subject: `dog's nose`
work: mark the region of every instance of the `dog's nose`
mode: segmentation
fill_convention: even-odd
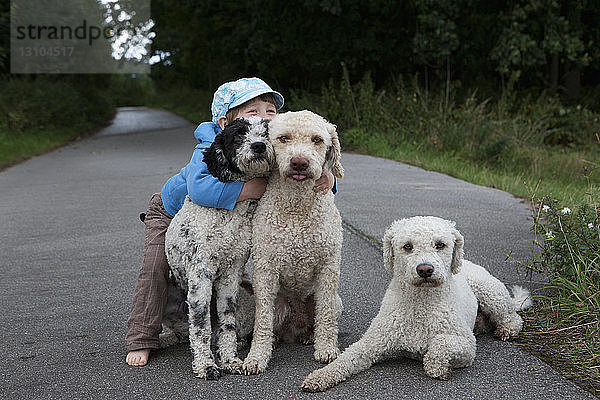
[[[266,150],[266,144],[263,142],[253,142],[250,146],[251,150],[256,153],[264,153]]]
[[[293,157],[290,161],[290,165],[293,170],[298,171],[305,171],[308,167],[309,163],[307,159],[302,157]]]
[[[422,263],[417,266],[416,271],[417,269],[417,274],[422,278],[427,278],[431,277],[434,271],[434,267],[430,264]]]

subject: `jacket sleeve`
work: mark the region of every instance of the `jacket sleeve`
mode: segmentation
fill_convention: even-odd
[[[198,205],[215,208],[222,208],[232,210],[235,206],[242,189],[244,182],[222,182],[210,174],[203,160],[204,150],[210,146],[210,143],[204,142],[197,145],[190,162],[186,170],[186,181],[188,194],[191,200]]]

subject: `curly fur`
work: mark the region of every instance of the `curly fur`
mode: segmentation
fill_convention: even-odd
[[[251,225],[257,201],[249,200],[238,203],[233,210],[210,208],[197,205],[186,197],[183,207],[174,217],[167,231],[165,241],[166,253],[170,268],[170,280],[168,302],[163,320],[164,332],[161,336],[161,343],[167,346],[189,337],[193,357],[192,370],[199,378],[218,379],[223,369],[230,372],[238,371],[242,361],[237,357],[236,313],[237,297],[244,266],[249,258],[251,243]],[[222,181],[245,180],[268,174],[273,162],[273,150],[267,139],[267,124],[258,118],[235,120],[215,137],[215,141],[205,153],[204,159],[210,172]],[[213,294],[216,299],[216,308],[218,328],[216,336],[217,360],[213,357],[211,349],[211,298]],[[183,299],[187,302],[187,324],[182,316],[185,312]]]
[[[434,217],[415,217],[396,221],[384,232],[384,265],[394,273],[378,313],[360,340],[350,346],[332,363],[309,374],[301,385],[304,391],[323,391],[359,372],[367,369],[373,364],[392,352],[399,352],[408,356],[422,359],[425,373],[433,378],[446,379],[450,377],[452,368],[466,367],[471,365],[475,356],[476,342],[473,331],[479,306],[481,313],[487,316],[494,326],[496,336],[503,340],[516,337],[522,328],[522,319],[516,312],[526,304],[522,302],[529,292],[519,287],[518,299],[512,298],[505,286],[482,267],[463,259],[463,238],[453,222]]]
[[[337,357],[339,352],[337,342],[338,331],[337,320],[341,312],[341,300],[338,294],[342,238],[341,218],[331,192],[324,195],[313,191],[314,183],[322,174],[323,167],[327,164],[334,175],[341,178],[344,174],[340,161],[340,147],[335,126],[310,111],[281,113],[269,123],[269,140],[273,144],[276,162],[265,193],[258,205],[254,218],[252,241],[254,270],[253,283],[256,310],[253,337],[251,348],[243,366],[244,374],[256,374],[265,370],[271,355],[274,338],[275,304],[278,293],[290,301],[293,315],[301,320],[303,315],[310,319],[311,313],[303,314],[312,294],[314,301],[314,358],[322,362],[329,362]]]

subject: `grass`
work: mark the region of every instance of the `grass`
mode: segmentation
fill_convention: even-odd
[[[576,325],[565,326],[556,322],[556,315],[550,311],[548,304],[539,301],[535,308],[527,310],[521,314],[524,320],[524,328],[519,337],[517,344],[551,365],[562,374],[596,396],[600,398],[600,373],[599,369],[600,361],[600,343],[597,337],[590,336],[585,330],[586,326]]]
[[[196,90],[183,86],[177,86],[166,89],[165,88],[157,90],[157,94],[146,100],[145,105],[156,108],[164,108],[195,123],[198,123],[210,120],[211,116],[210,111],[210,106],[212,99],[212,93],[204,90]]]
[[[0,170],[28,158],[51,150],[77,138],[89,135],[107,124],[114,115],[116,106],[145,106],[167,109],[192,121],[199,122],[207,120],[210,116],[209,107],[212,94],[206,91],[194,90],[181,85],[172,85],[166,90],[156,86],[149,77],[142,75],[134,78],[126,75],[87,75],[83,76],[41,76],[18,78],[0,81]]]
[[[600,204],[600,188],[590,184],[583,201],[576,206],[568,207],[548,195],[537,198],[537,190],[532,190],[533,218],[533,255],[525,264],[529,271],[543,273],[548,277],[549,285],[538,295],[537,307],[524,313],[525,328],[519,340],[520,344],[552,365],[566,376],[596,395],[600,396],[600,223],[598,208]]]
[[[518,171],[514,170],[493,168],[477,162],[440,151],[430,151],[424,145],[412,142],[407,142],[397,145],[390,145],[385,138],[375,137],[366,138],[360,147],[351,150],[371,155],[403,162],[429,170],[440,172],[475,184],[499,189],[524,198],[528,198],[528,187],[539,185],[540,191],[553,194],[557,198],[565,199],[569,202],[577,202],[584,198],[587,191],[587,181],[584,175],[585,160],[600,157],[587,151],[579,151],[573,150],[567,153],[542,150],[537,158],[546,165],[539,169],[556,170],[560,165],[579,164],[568,168],[569,174],[562,174],[559,170],[548,173],[523,170]]]
[[[507,94],[496,100],[478,99],[475,93],[446,103],[444,94],[424,93],[414,81],[408,82],[398,79],[384,89],[376,89],[367,75],[363,80],[353,85],[345,78],[339,83],[330,82],[319,95],[292,92],[290,103],[292,109],[311,108],[337,124],[343,146],[348,149],[405,162],[451,175],[475,183],[504,190],[523,197],[528,197],[527,186],[536,186],[541,179],[541,189],[563,200],[577,202],[584,198],[588,183],[584,177],[585,171],[600,167],[600,116],[582,106],[563,106],[557,97],[551,93]],[[600,183],[599,177],[592,177],[594,185]]]
[[[7,167],[15,164],[33,156],[41,154],[54,149],[79,138],[91,134],[99,127],[92,124],[88,124],[75,127],[47,127],[36,129],[27,130],[16,134],[9,132],[6,126],[0,125],[0,158],[0,170]]]
[[[7,166],[37,154],[47,151],[88,133],[108,122],[114,114],[114,104],[107,89],[110,83],[106,76],[26,76],[0,81],[0,168]]]

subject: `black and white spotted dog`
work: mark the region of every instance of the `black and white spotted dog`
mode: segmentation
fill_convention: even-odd
[[[170,267],[170,283],[168,301],[163,320],[163,333],[160,340],[163,347],[175,343],[188,334],[193,357],[192,370],[199,378],[218,379],[223,371],[238,372],[242,362],[237,356],[236,319],[235,315],[238,291],[244,267],[250,255],[252,218],[258,200],[248,200],[237,203],[233,210],[210,208],[197,205],[186,197],[183,207],[174,217],[167,231],[165,241],[166,254]],[[256,117],[234,121],[215,137],[214,143],[204,152],[204,160],[211,174],[223,182],[247,180],[269,174],[274,158],[273,148],[267,139],[267,122]],[[216,336],[217,355],[216,360],[211,351],[211,297],[213,293],[216,299],[217,321],[218,325]],[[186,306],[182,301],[187,301],[188,315],[181,315]]]

